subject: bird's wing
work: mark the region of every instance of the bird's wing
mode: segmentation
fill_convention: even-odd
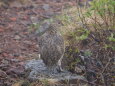
[[[64,44],[64,40],[63,37],[59,34],[58,34],[54,37],[54,41],[58,49],[60,49],[60,50],[63,54],[65,46]]]

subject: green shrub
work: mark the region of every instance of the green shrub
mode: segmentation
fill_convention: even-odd
[[[114,78],[112,78],[114,69],[113,67],[115,54],[114,55],[115,49],[115,1],[113,0],[94,0],[90,3],[90,7],[88,8],[81,8],[77,6],[77,11],[75,12],[71,12],[74,14],[72,15],[71,13],[67,12],[64,14],[70,17],[64,17],[64,19],[62,19],[63,26],[65,26],[61,28],[66,30],[69,29],[67,34],[66,32],[66,40],[68,42],[68,46],[72,46],[71,49],[72,51],[74,47],[75,48],[80,51],[83,50],[85,55],[83,56],[87,56],[92,58],[95,59],[101,63],[102,64],[102,68],[98,68],[97,66],[94,66],[94,70],[92,71],[96,71],[96,80],[95,84],[107,86],[113,86],[114,82]],[[73,68],[76,63],[74,60],[73,62],[70,66]],[[70,28],[69,27],[69,26],[74,26]],[[73,57],[76,58],[77,58],[77,56]],[[68,54],[70,53],[65,53]],[[65,21],[66,19],[66,23]],[[68,21],[69,19],[69,23]],[[71,20],[72,19],[74,20]],[[72,29],[73,28],[75,29]],[[90,51],[87,51],[88,50]],[[96,83],[97,82],[99,83]]]

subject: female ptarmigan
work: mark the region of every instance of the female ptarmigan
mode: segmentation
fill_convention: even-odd
[[[46,22],[42,24],[39,29],[37,35],[38,33],[38,41],[40,49],[40,52],[41,58],[47,67],[50,72],[53,73],[59,73],[57,72],[62,71],[61,64],[62,59],[64,54],[64,40],[59,31],[59,29],[58,29],[53,25],[48,22]]]

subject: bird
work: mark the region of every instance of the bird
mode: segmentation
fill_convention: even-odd
[[[62,68],[61,65],[64,54],[65,50],[64,40],[63,37],[60,32],[59,30],[55,25],[48,22],[44,22],[39,28],[37,33],[38,37],[38,42],[40,50],[40,58],[42,59],[48,70],[51,74],[55,74],[60,72],[64,70]]]

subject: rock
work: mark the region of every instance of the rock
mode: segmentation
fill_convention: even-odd
[[[26,44],[28,45],[30,45],[34,44],[30,41],[25,40],[25,41],[22,42]]]
[[[21,55],[18,53],[14,53],[13,56],[15,57],[19,57]]]
[[[26,70],[31,69],[31,71],[42,71],[46,69],[45,65],[42,60],[38,60],[32,59],[34,60],[30,60],[26,62],[25,67]]]
[[[3,63],[1,64],[8,65],[9,64],[8,60],[3,59],[1,62]]]
[[[37,24],[39,22],[38,18],[37,18],[33,16],[31,17],[30,18],[33,24]]]
[[[47,11],[44,15],[48,18],[52,17],[55,13],[52,11]]]
[[[25,63],[25,70],[30,71],[28,78],[34,80],[38,79],[37,78],[37,75],[41,74],[42,72],[46,70],[45,64],[44,64],[42,60],[38,60],[32,59],[34,60],[30,60]]]
[[[85,71],[85,66],[77,65],[76,63],[74,71],[75,71],[75,73],[80,74],[84,73],[82,72]]]
[[[62,72],[55,74],[50,74],[47,69],[47,68],[44,64],[42,60],[38,60],[32,59],[34,60],[27,61],[25,64],[25,68],[26,70],[30,70],[30,72],[28,78],[33,81],[38,80],[43,83],[48,82],[48,84],[49,86],[53,86],[58,85],[56,86],[60,85],[59,86],[63,84],[65,86],[68,84],[68,83],[77,86],[75,85],[84,86],[89,86],[87,84],[87,80],[82,76],[76,75],[78,74],[73,74],[67,71]]]
[[[48,11],[50,8],[49,4],[43,4],[43,7],[42,8],[46,11]]]
[[[20,40],[22,38],[18,35],[15,35],[14,39],[16,40]]]
[[[6,78],[7,76],[6,72],[2,71],[1,69],[0,71],[0,80],[2,78]]]

